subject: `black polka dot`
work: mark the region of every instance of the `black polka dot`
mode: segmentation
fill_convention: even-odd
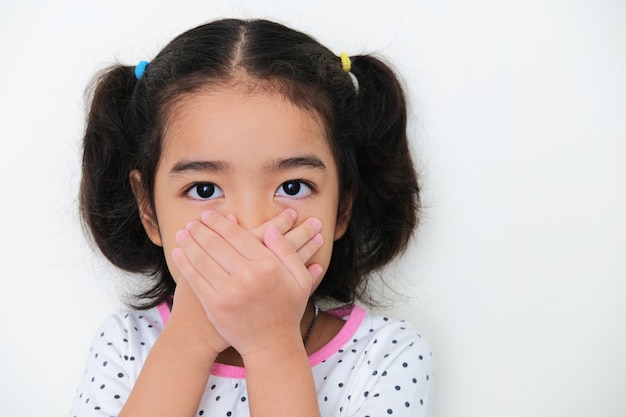
[[[405,407],[409,408],[410,407],[410,403],[409,402],[405,402]]]
[[[406,368],[407,366],[408,368],[408,363],[404,362],[402,365],[402,367]]]
[[[398,384],[397,386],[396,384],[395,389],[397,391],[401,390],[401,388]]]
[[[124,374],[120,372],[121,373],[119,373],[116,375],[120,378],[124,377]]]
[[[387,412],[389,414],[393,414],[393,410],[392,409],[388,409]]]

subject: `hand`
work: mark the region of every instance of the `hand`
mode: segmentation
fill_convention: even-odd
[[[187,281],[200,301],[209,320],[225,341],[231,345],[243,356],[257,350],[279,346],[285,334],[300,337],[300,321],[315,281],[322,274],[321,266],[315,264],[305,267],[302,257],[311,257],[299,254],[291,243],[272,222],[265,227],[262,242],[251,232],[246,230],[231,220],[215,212],[205,212],[202,216],[202,222],[195,222],[177,234],[177,240],[180,245],[173,253],[183,279]],[[293,230],[290,237],[295,241],[301,241],[305,228]],[[319,249],[322,239],[313,240]]]
[[[319,233],[321,229],[321,222],[316,218],[311,217],[296,227],[292,229],[297,218],[297,214],[295,210],[291,209],[286,209],[276,217],[256,228],[249,231],[261,241],[263,241],[263,234],[269,225],[274,225],[279,232],[285,236],[285,237],[297,251],[303,263],[307,263],[319,248],[322,242],[322,237]],[[237,223],[237,218],[233,215],[229,215],[226,217]]]
[[[213,325],[208,319],[198,298],[187,282],[183,279],[179,279],[177,283],[173,301],[171,316],[168,321],[168,325],[177,327],[179,338],[184,339],[180,341],[187,351],[197,352],[198,356],[210,356],[210,353],[218,354],[230,346],[217,331]],[[206,347],[212,351],[205,352]]]

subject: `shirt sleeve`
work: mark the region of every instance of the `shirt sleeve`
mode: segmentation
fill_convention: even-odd
[[[348,411],[345,415],[352,417],[398,416],[407,417],[430,417],[432,406],[432,394],[434,370],[434,361],[429,344],[409,323],[398,321],[387,326],[370,343],[367,350],[367,359],[357,368]]]
[[[155,323],[143,315],[138,315],[128,312],[121,312],[108,318],[99,328],[94,338],[87,360],[84,373],[81,378],[70,414],[71,417],[88,417],[117,416],[125,403],[147,354],[149,347],[152,343],[149,331],[156,327]]]

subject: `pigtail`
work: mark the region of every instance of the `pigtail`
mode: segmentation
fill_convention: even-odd
[[[83,140],[82,179],[80,187],[80,209],[84,225],[98,247],[108,260],[121,269],[131,272],[139,272],[151,275],[156,274],[161,261],[155,261],[163,258],[162,250],[151,242],[147,236],[140,220],[139,209],[129,181],[130,172],[136,167],[138,140],[139,133],[132,131],[135,101],[134,96],[137,83],[133,67],[117,65],[106,70],[97,77],[92,95],[86,128]]]
[[[418,182],[407,139],[407,112],[405,96],[401,85],[391,68],[378,59],[371,56],[356,56],[351,59],[351,71],[358,81],[357,104],[357,119],[360,133],[357,137],[356,159],[359,173],[359,180],[352,211],[358,218],[353,219],[353,233],[360,237],[361,245],[356,260],[365,273],[381,268],[397,255],[405,250],[418,222],[418,215],[420,204]]]

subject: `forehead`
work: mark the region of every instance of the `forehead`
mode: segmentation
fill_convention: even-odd
[[[170,108],[163,140],[162,157],[199,152],[209,153],[215,156],[223,155],[235,157],[254,152],[259,156],[275,153],[277,157],[282,153],[301,149],[319,153],[331,153],[328,137],[323,122],[315,111],[297,106],[279,92],[266,89],[252,89],[247,86],[231,86],[207,87],[180,97]]]

